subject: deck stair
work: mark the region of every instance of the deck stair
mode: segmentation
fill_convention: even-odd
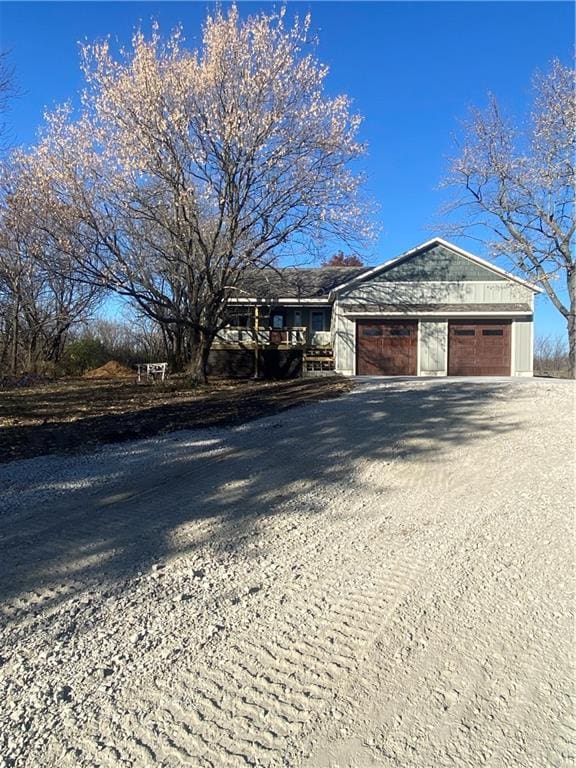
[[[331,374],[334,370],[334,357],[332,348],[320,347],[310,347],[305,350],[303,357],[303,375],[312,375]]]

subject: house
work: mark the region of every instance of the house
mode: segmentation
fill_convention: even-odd
[[[327,267],[315,269],[264,269],[250,274],[243,282],[236,298],[229,301],[230,325],[221,332],[215,342],[210,361],[212,372],[230,375],[260,375],[291,376],[337,372],[347,375],[422,376],[532,376],[534,297],[539,288],[442,239],[435,238],[377,267]]]

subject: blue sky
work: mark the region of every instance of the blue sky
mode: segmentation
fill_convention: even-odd
[[[330,93],[348,93],[365,119],[360,134],[370,145],[364,166],[368,176],[368,190],[378,203],[382,234],[369,255],[370,263],[382,262],[432,237],[444,196],[437,188],[453,149],[453,138],[470,104],[483,105],[490,90],[519,122],[528,118],[531,78],[536,69],[545,70],[554,56],[569,64],[574,50],[574,5],[566,2],[289,2],[287,12],[312,13],[312,23],[319,37],[318,57],[331,68],[327,83]],[[9,52],[20,94],[8,117],[14,144],[32,143],[44,110],[75,96],[82,86],[77,42],[109,36],[120,44],[127,44],[136,25],[149,31],[151,19],[157,19],[165,32],[180,22],[190,45],[199,43],[202,20],[213,4],[206,2],[1,2],[0,7],[0,43]],[[537,299],[536,327],[539,334],[564,332],[564,321],[543,297]],[[272,7],[267,3],[239,2],[242,15]],[[457,243],[483,256],[477,243],[462,238]]]

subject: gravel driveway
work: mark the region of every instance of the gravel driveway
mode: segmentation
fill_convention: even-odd
[[[445,766],[570,766],[575,756],[573,619],[574,593],[574,384],[566,381],[530,380],[365,381],[341,400],[319,403],[233,429],[190,432],[110,447],[89,456],[32,459],[0,466],[0,588],[3,608],[0,663],[0,766],[77,768],[166,767],[438,768]]]

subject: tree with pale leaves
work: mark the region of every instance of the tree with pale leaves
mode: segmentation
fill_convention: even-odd
[[[336,237],[350,243],[364,242],[369,233],[367,209],[361,195],[362,177],[351,170],[351,164],[365,152],[357,137],[361,117],[352,113],[348,96],[328,97],[323,88],[328,69],[317,61],[310,38],[310,17],[287,26],[284,10],[241,19],[235,5],[225,14],[219,10],[205,22],[200,50],[185,48],[180,30],[163,42],[156,26],[149,41],[139,32],[133,37],[131,50],[115,58],[107,42],[83,47],[83,70],[86,81],[81,117],[74,119],[65,107],[50,116],[43,140],[34,152],[46,173],[47,187],[43,192],[62,213],[62,228],[51,233],[61,246],[66,241],[72,255],[81,253],[84,275],[132,300],[135,306],[164,327],[180,334],[190,377],[204,382],[210,344],[226,321],[226,301],[242,294],[243,272],[265,266]]]
[[[450,174],[445,183],[459,192],[447,210],[460,215],[459,221],[444,229],[449,234],[478,234],[483,240],[487,231],[491,256],[511,259],[519,273],[543,288],[550,300],[566,321],[569,346],[569,363],[572,377],[576,377],[576,263],[574,253],[574,239],[576,231],[575,204],[576,103],[575,92],[575,70],[555,60],[546,74],[536,76],[534,83],[535,94],[531,120],[524,130],[519,130],[504,118],[495,98],[491,97],[486,111],[474,109],[466,126],[465,142],[458,157],[453,160]]]

